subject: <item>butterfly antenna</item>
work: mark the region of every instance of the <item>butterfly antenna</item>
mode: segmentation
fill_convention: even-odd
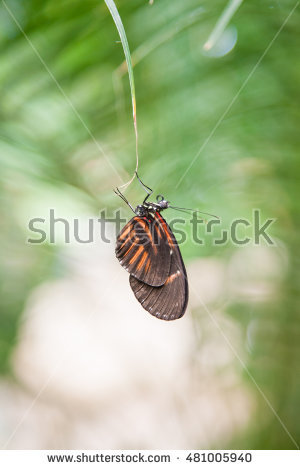
[[[187,211],[187,210],[179,208],[176,208],[172,206],[168,206],[168,207],[176,210],[181,212],[185,212],[185,213],[189,214],[191,213]]]
[[[175,206],[171,206],[171,204],[169,207],[176,210],[183,211],[189,213],[188,211],[193,212],[199,213],[205,215],[213,217],[220,220],[220,217],[217,216],[213,214],[197,210],[187,208],[183,208]]]

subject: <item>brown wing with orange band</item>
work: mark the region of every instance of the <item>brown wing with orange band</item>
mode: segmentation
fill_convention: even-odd
[[[185,312],[188,300],[188,282],[185,268],[177,242],[166,221],[157,213],[154,218],[159,224],[165,235],[167,241],[167,245],[171,248],[170,251],[171,260],[169,273],[164,284],[158,287],[152,286],[140,281],[131,275],[129,279],[131,287],[137,299],[143,307],[147,311],[158,318],[165,320],[174,320],[183,316]]]
[[[166,281],[170,271],[171,256],[170,252],[171,248],[168,243],[163,225],[159,221],[156,216],[153,218],[140,217],[136,216],[128,222],[117,237],[116,252],[116,256],[124,268],[133,276],[137,279],[151,286],[162,286]]]

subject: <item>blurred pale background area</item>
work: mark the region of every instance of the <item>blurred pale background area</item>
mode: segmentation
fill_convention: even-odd
[[[295,449],[300,438],[299,210],[299,7],[292,11],[297,2],[286,0],[244,1],[211,51],[205,51],[203,47],[226,5],[226,0],[155,0],[152,6],[146,0],[117,1],[126,31],[134,63],[139,133],[140,173],[143,181],[176,205],[215,213],[221,218],[223,230],[236,218],[252,219],[253,209],[259,209],[263,219],[276,218],[269,231],[276,244],[236,246],[230,242],[214,247],[211,235],[204,235],[204,225],[198,231],[206,239],[203,246],[192,243],[190,227],[186,225],[188,240],[181,247],[191,287],[189,304],[185,317],[174,322],[161,322],[142,309],[130,289],[127,275],[114,256],[115,225],[107,223],[108,244],[99,239],[100,224],[95,224],[95,242],[90,244],[64,243],[61,235],[55,243],[27,244],[29,218],[47,218],[52,207],[58,217],[79,218],[82,234],[87,228],[88,218],[96,219],[105,207],[109,217],[120,207],[128,219],[132,214],[111,190],[129,178],[135,167],[135,145],[128,78],[117,30],[103,1],[8,0],[0,5],[0,293],[0,447],[11,449],[179,449],[184,448]],[[145,196],[141,187],[135,181],[125,193],[134,206]],[[171,210],[164,212],[167,220],[177,215]],[[245,232],[251,237],[252,227]]]

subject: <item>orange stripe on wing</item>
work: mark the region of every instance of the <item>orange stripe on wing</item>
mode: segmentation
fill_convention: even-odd
[[[181,273],[178,269],[178,271],[169,276],[166,281],[164,285],[166,285],[173,282],[177,277],[181,275]]]
[[[132,244],[124,254],[122,257],[123,257],[123,258],[127,256],[129,252],[133,249],[134,245]]]
[[[129,263],[130,265],[134,263],[137,260],[141,253],[144,249],[141,245],[133,256],[129,261]]]
[[[130,222],[127,227],[125,226],[123,230],[123,232],[121,232],[118,238],[120,239],[118,240],[122,240],[125,239],[125,238],[128,234],[132,228],[132,224]]]
[[[150,267],[151,262],[149,258],[145,267],[145,272],[147,273]]]
[[[143,266],[148,256],[147,252],[144,252],[138,264],[136,269],[139,271]]]
[[[122,250],[126,244],[127,242],[127,240],[123,241],[118,247],[118,252]]]
[[[148,237],[151,245],[153,248],[155,254],[157,254],[157,248],[155,244],[153,243],[153,239],[151,231],[149,228],[148,224],[143,220],[141,219],[139,222],[139,223],[142,227],[145,233]]]
[[[169,231],[168,227],[165,221],[159,213],[160,212],[156,212],[155,214],[159,221],[160,225],[168,240],[170,246],[173,247],[174,245],[174,243]]]

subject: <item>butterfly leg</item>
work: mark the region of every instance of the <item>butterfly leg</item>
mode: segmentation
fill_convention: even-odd
[[[133,207],[121,192],[118,187],[114,190],[115,194],[116,194],[131,208],[134,213],[135,213],[135,211]]]
[[[137,172],[135,172],[138,180],[141,185],[143,188],[147,193],[147,195],[144,200],[143,203],[147,202],[146,201],[153,192],[153,190],[142,182]]]

